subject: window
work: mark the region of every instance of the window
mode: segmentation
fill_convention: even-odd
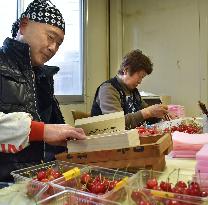
[[[64,41],[56,55],[46,64],[49,65],[55,65],[60,67],[59,73],[54,77],[55,83],[55,94],[60,103],[64,104],[79,101],[83,101],[83,34],[82,36],[83,30],[83,0],[50,0],[61,12],[65,20],[66,25],[65,36]],[[21,9],[21,14],[25,10],[28,5],[32,0],[20,0],[19,5],[24,5]]]
[[[0,20],[0,25],[1,29],[0,36],[0,44],[2,45],[5,38],[13,36],[11,34],[12,24],[15,22],[17,14],[17,3],[14,2],[14,0],[7,0],[5,1],[0,1],[0,15],[1,13]],[[7,18],[6,20],[4,19]],[[9,12],[9,16],[8,14]]]
[[[82,35],[83,31],[82,21],[83,23],[82,16],[82,10],[83,6],[81,0],[53,0],[52,2],[59,8],[62,13],[66,23],[66,32],[64,42],[61,46],[57,54],[49,63],[52,65],[58,65],[60,68],[59,74],[55,76],[55,93],[60,101],[61,102],[70,102],[71,100],[78,101],[83,100],[83,39]]]
[[[63,104],[79,101],[83,101],[83,34],[83,0],[51,0],[52,3],[56,5],[63,15],[66,23],[66,30],[65,39],[58,52],[47,64],[50,65],[56,65],[60,67],[60,72],[54,77],[55,83],[55,93],[60,103],[65,103]],[[11,29],[13,24],[17,18],[17,14],[21,14],[32,0],[7,0],[5,1],[0,1],[0,14],[1,12],[0,22],[1,28],[0,37],[1,45],[6,37],[11,37]],[[5,21],[5,17],[8,19]]]

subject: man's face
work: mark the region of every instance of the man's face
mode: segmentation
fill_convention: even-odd
[[[27,43],[28,43],[30,47],[30,51],[32,66],[38,66],[42,65],[48,61],[55,55],[58,50],[64,39],[64,32],[60,29],[54,26],[47,24],[30,21],[26,19],[21,23],[20,28],[20,32],[22,36],[22,40]]]
[[[147,74],[144,70],[143,70],[136,72],[132,75],[130,75],[128,71],[126,71],[123,77],[123,80],[126,85],[128,88],[133,90],[134,89],[140,84],[141,84],[141,83],[143,79]]]

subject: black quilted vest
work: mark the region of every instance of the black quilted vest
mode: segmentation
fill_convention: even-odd
[[[3,46],[0,50],[0,111],[5,113],[18,112],[25,112],[29,113],[33,116],[33,120],[39,121],[43,121],[46,123],[65,123],[57,103],[53,95],[53,74],[58,71],[57,67],[44,66],[41,68],[36,68],[34,72],[30,62],[29,47],[27,44],[19,42],[15,40],[7,38],[4,42]],[[11,171],[35,164],[39,163],[43,160],[44,162],[44,142],[31,142],[29,146],[20,152],[15,154],[0,153],[0,181],[9,181],[12,179],[10,175]],[[48,146],[49,153],[53,147]]]
[[[91,111],[91,116],[96,116],[101,115],[103,114],[97,102],[96,101],[97,95],[98,97],[99,90],[101,85],[105,83],[111,83],[111,84],[119,93],[121,102],[121,106],[123,109],[125,115],[129,113],[131,113],[139,111],[141,108],[141,97],[137,88],[136,88],[132,91],[133,95],[131,100],[127,100],[125,93],[122,87],[118,81],[116,77],[115,77],[111,79],[106,81],[99,86],[96,91]]]

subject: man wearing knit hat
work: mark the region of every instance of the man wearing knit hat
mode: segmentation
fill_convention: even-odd
[[[57,73],[60,68],[53,66],[49,66],[43,65],[55,55],[64,39],[65,29],[65,23],[61,13],[49,0],[34,0],[21,15],[19,19],[13,24],[12,31],[12,35],[13,39],[7,38],[0,49],[0,126],[1,130],[0,139],[0,181],[11,181],[10,171],[18,169],[45,161],[52,160],[57,152],[63,150],[58,147],[51,145],[65,145],[68,138],[77,139],[84,139],[85,135],[82,129],[74,128],[68,125],[64,124],[64,120],[57,101],[54,96],[53,75]]]

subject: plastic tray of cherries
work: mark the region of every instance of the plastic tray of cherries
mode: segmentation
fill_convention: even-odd
[[[62,174],[74,168],[75,167],[79,167],[77,168],[82,169],[87,166],[78,164],[72,163],[71,163],[64,161],[56,160],[54,161],[53,161],[36,165],[28,167],[28,168],[21,169],[14,171],[11,172],[11,174],[14,178],[15,182],[18,182],[28,180],[30,179],[34,181],[34,180],[40,182],[41,183],[49,182],[61,177],[62,177]]]
[[[182,173],[183,171],[179,169],[171,171],[168,175],[161,172],[154,171],[150,170],[142,170],[137,173],[137,180],[133,181],[128,187],[129,204],[136,205],[208,205],[208,194],[206,190],[200,184],[200,180],[196,181],[195,175],[186,173]]]
[[[80,169],[80,170],[84,168],[86,166],[57,160],[37,165],[22,169],[11,172],[11,174],[14,178],[15,182],[20,184],[24,183],[27,187],[27,195],[32,198],[37,198],[35,199],[39,200],[39,196],[44,196],[44,198],[46,198],[59,192],[64,190],[64,187],[57,187],[51,184],[52,181],[61,178],[63,178],[63,173],[65,173],[75,168],[76,167]],[[44,193],[43,195],[41,194]]]
[[[177,131],[191,134],[202,133],[202,122],[201,118],[197,118],[185,117],[184,118],[174,119],[176,120],[165,121],[155,124],[156,127],[161,130],[165,133],[172,132],[170,133]]]
[[[53,181],[52,184],[56,184],[56,186],[61,186],[66,188],[64,189],[69,189],[78,190],[82,192],[86,192],[91,195],[98,196],[99,198],[106,199],[113,201],[125,201],[127,197],[127,193],[125,188],[124,187],[129,181],[133,180],[133,175],[132,173],[124,172],[116,170],[99,167],[93,166],[88,166],[81,170],[81,172],[73,177],[69,177],[69,180],[59,179]]]
[[[120,203],[107,200],[99,198],[99,197],[89,195],[88,193],[82,193],[77,191],[69,190],[65,190],[47,198],[39,201],[38,200],[37,204],[42,205],[82,205],[120,205]]]
[[[138,132],[139,136],[143,137],[154,136],[160,135],[164,134],[163,130],[156,126],[152,125],[141,125],[140,127],[136,127],[136,129]]]

